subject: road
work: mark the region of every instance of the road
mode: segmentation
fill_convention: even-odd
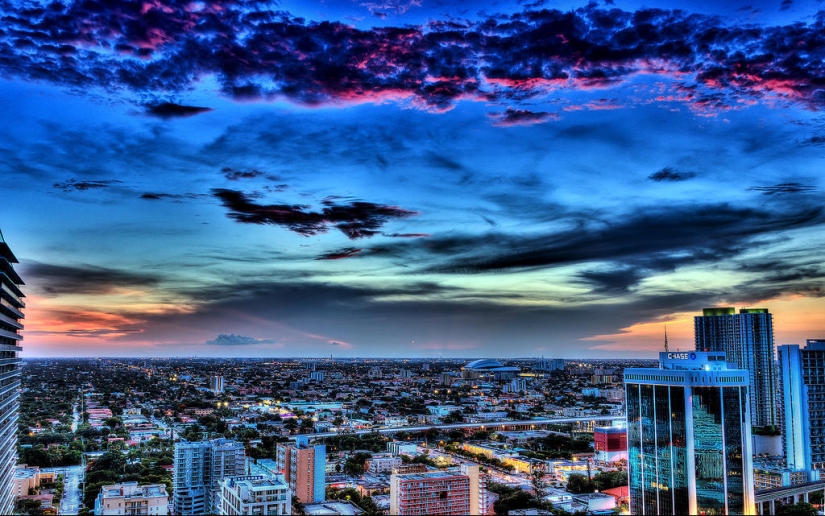
[[[60,502],[58,514],[77,514],[81,504],[81,500],[80,483],[84,473],[82,466],[70,466],[61,468],[43,468],[43,471],[53,471],[63,475],[64,489],[63,496]]]

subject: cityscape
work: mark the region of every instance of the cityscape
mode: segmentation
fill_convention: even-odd
[[[825,514],[825,211],[821,198],[825,182],[825,11],[820,0],[758,0],[750,3],[613,0],[273,0],[0,0],[0,232],[0,515],[300,515]]]

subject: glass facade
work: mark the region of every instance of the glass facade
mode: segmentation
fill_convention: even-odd
[[[750,420],[748,410],[749,391],[744,371],[684,371],[681,376],[657,374],[665,371],[653,369],[630,369],[625,372],[627,411],[628,461],[631,514],[749,514],[754,510],[750,445]]]

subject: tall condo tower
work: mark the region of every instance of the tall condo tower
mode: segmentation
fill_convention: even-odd
[[[748,371],[751,383],[750,396],[750,408],[752,425],[760,427],[777,425],[776,408],[776,372],[774,356],[774,339],[772,316],[766,308],[741,308],[738,315],[733,307],[703,309],[703,316],[695,316],[695,347],[697,351],[719,351],[727,353],[727,360]]]
[[[298,435],[294,445],[279,444],[276,446],[277,468],[280,473],[284,475],[286,481],[292,491],[301,503],[319,503],[325,501],[326,445],[309,445],[307,435]]]
[[[783,423],[782,433],[786,460],[789,468],[808,471],[809,481],[819,481],[820,470],[825,469],[825,339],[808,339],[805,348],[800,349],[798,345],[783,345],[778,347]]]
[[[748,388],[748,371],[728,368],[724,352],[661,352],[659,368],[627,368],[624,373],[627,403],[628,473],[631,514],[755,514],[751,435]]]
[[[21,360],[17,354],[22,350],[20,343],[22,337],[18,332],[24,328],[20,321],[24,316],[21,310],[26,306],[22,299],[24,296],[19,287],[25,284],[14,270],[12,264],[19,263],[0,233],[0,514],[12,514],[14,507],[13,475],[17,459],[17,428],[19,416],[20,364]]]
[[[220,483],[224,478],[246,474],[246,461],[244,445],[240,442],[220,438],[208,441],[194,442],[181,441],[175,444],[174,461],[174,475],[173,482],[175,515],[191,515],[215,513],[219,504]]]

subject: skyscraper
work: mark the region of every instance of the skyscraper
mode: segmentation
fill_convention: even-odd
[[[819,479],[818,470],[825,468],[825,340],[808,340],[805,348],[801,349],[798,345],[783,345],[778,347],[783,424],[782,433],[786,461],[788,468],[798,470],[808,470],[809,480],[814,481]]]
[[[301,503],[316,503],[325,501],[326,445],[309,446],[308,437],[299,435],[296,439],[295,445],[284,445],[280,444],[276,446],[277,465],[279,472],[283,474],[287,483],[292,491]]]
[[[777,425],[775,396],[776,388],[776,378],[772,316],[767,309],[758,308],[752,309],[742,308],[737,315],[733,307],[703,309],[703,316],[695,316],[695,346],[697,351],[719,351],[726,352],[728,361],[740,368],[749,371],[751,385],[750,394],[750,406],[752,425],[761,427]]]
[[[14,506],[13,478],[17,457],[17,425],[19,417],[20,361],[18,355],[22,338],[18,332],[24,327],[19,321],[25,317],[21,310],[25,307],[24,296],[19,287],[25,284],[14,270],[12,264],[19,263],[0,233],[0,514],[12,514]]]
[[[660,368],[627,368],[624,374],[627,397],[628,475],[630,491],[630,513],[635,514],[755,514],[748,386],[748,372],[740,369],[728,369],[724,352],[662,352],[660,356]]]
[[[175,514],[182,515],[193,515],[216,512],[218,506],[219,484],[222,479],[229,476],[246,475],[245,449],[242,443],[221,438],[208,441],[194,442],[181,441],[175,444],[173,489]]]

